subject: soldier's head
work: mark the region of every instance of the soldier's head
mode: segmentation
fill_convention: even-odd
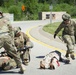
[[[48,64],[48,69],[52,69],[51,70],[55,69],[55,67],[53,63],[51,62],[49,63]],[[42,63],[44,61],[40,61],[40,69],[45,69],[45,65]]]
[[[20,36],[21,28],[20,27],[16,27],[14,28],[15,32],[15,36]]]
[[[63,21],[66,23],[68,23],[70,21],[71,17],[70,15],[66,13],[67,14],[63,14],[62,17]]]
[[[1,10],[0,12],[0,18],[4,17],[3,16],[3,12]]]

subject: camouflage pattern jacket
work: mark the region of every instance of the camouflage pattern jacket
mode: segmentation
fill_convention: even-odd
[[[65,24],[64,21],[61,23],[55,32],[55,34],[58,34],[61,29],[63,29],[62,35],[74,35],[74,34],[76,30],[76,23],[72,20],[70,20],[70,24]]]
[[[10,34],[12,36],[14,34],[11,34],[13,30],[12,26],[9,20],[10,19],[8,19],[4,17],[3,16],[0,20],[0,34],[6,33],[6,32]]]
[[[29,46],[29,42],[30,42],[29,38],[24,32],[20,32],[20,36],[17,37],[17,36],[14,37],[15,47],[16,45],[17,49],[21,49],[24,48],[24,45]]]

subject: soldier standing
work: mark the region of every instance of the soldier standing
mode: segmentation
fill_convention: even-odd
[[[0,48],[4,47],[4,48],[10,56],[12,56],[16,62],[18,66],[19,68],[20,66],[20,70],[19,73],[24,73],[25,68],[23,64],[21,63],[20,59],[17,55],[17,51],[15,46],[14,43],[14,39],[13,41],[11,36],[12,35],[10,35],[13,30],[13,29],[8,19],[4,17],[2,12],[0,12]]]
[[[65,56],[66,56],[68,59],[70,54],[70,56],[74,61],[75,58],[74,53],[75,39],[74,35],[76,26],[76,24],[72,19],[71,21],[71,16],[70,15],[66,13],[67,14],[63,14],[62,17],[63,21],[62,22],[59,26],[55,32],[54,37],[55,39],[56,37],[56,36],[63,27],[62,36],[62,37],[64,41],[65,42],[67,47],[67,51]]]

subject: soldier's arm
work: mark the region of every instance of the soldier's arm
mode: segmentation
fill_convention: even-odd
[[[76,21],[74,21],[74,24],[76,30]]]
[[[28,36],[26,35],[28,34],[23,33],[24,42],[26,42],[23,44],[27,45],[28,45],[28,44],[30,41]]]
[[[11,23],[10,20],[7,20],[7,24],[9,31],[7,32],[9,32],[11,37],[14,38],[14,28],[13,28]]]
[[[76,21],[74,21],[74,30],[75,42],[76,40]]]
[[[28,35],[23,32],[22,32],[24,40],[27,42],[29,42],[30,41]]]
[[[33,46],[33,44],[30,40],[27,34],[23,33],[23,36],[25,41],[24,45],[25,43],[26,47],[32,48]]]
[[[62,22],[56,30],[55,33],[57,35],[63,27],[63,26]]]

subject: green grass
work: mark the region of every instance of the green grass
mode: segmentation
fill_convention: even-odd
[[[56,23],[49,24],[44,26],[43,29],[44,31],[50,33],[50,34],[54,34],[55,30],[57,29],[60,24],[60,22],[56,22]],[[58,33],[58,36],[61,36],[62,30]]]

